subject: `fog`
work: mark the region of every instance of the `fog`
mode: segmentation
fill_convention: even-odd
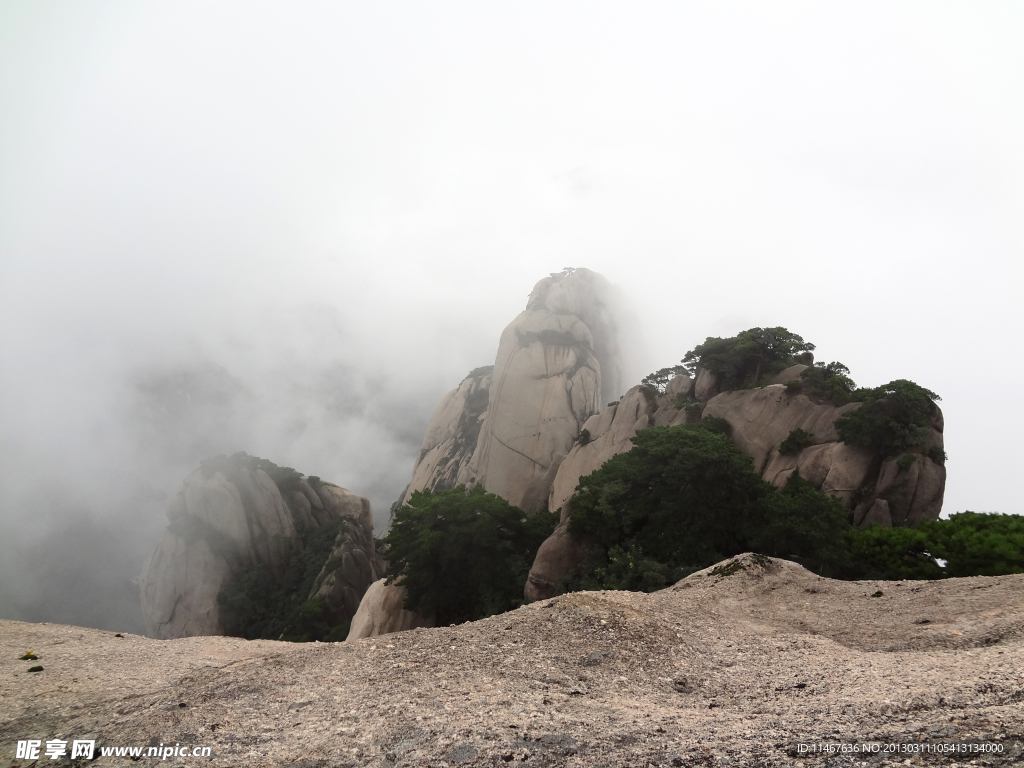
[[[0,13],[0,617],[142,631],[134,578],[165,524],[163,502],[203,457],[242,450],[329,480],[369,497],[379,526],[404,487],[432,408],[471,368],[492,363],[500,331],[522,308],[535,281],[566,266],[594,268],[619,287],[645,337],[631,344],[632,377],[675,362],[707,336],[781,324],[818,345],[817,359],[843,361],[861,386],[909,377],[943,396],[949,471],[944,514],[964,510],[1019,513],[1024,417],[1019,398],[1024,214],[1024,8],[1018,3],[441,3],[343,4],[6,2]]]

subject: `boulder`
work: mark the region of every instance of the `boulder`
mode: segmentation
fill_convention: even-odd
[[[887,502],[893,525],[898,526],[913,526],[926,519],[937,519],[940,513],[945,481],[946,468],[921,453],[913,453],[914,460],[907,468],[901,469],[899,465],[901,457],[889,457],[883,461],[875,489],[875,496]]]
[[[800,476],[828,493],[841,499],[848,508],[852,506],[857,493],[868,481],[876,460],[870,451],[840,442],[830,442],[808,447],[794,455],[782,455],[777,448],[772,449],[762,476],[765,480],[780,488],[784,486],[791,475],[798,470]]]
[[[689,395],[694,381],[687,374],[678,374],[668,381],[665,391],[665,396],[671,400],[680,396],[685,397]]]
[[[380,579],[372,584],[366,591],[351,624],[346,643],[367,637],[371,637],[423,627],[434,627],[433,619],[421,617],[418,613],[404,609],[406,589],[399,584],[386,584],[386,579]]]
[[[790,381],[795,380],[800,380],[802,372],[811,366],[801,364],[797,364],[786,368],[768,380],[768,384],[785,384]]]
[[[580,478],[594,471],[614,455],[632,448],[631,438],[646,426],[677,426],[702,417],[718,417],[730,424],[732,441],[750,457],[763,479],[781,488],[795,472],[844,504],[856,525],[910,526],[940,516],[946,469],[925,454],[929,449],[941,451],[943,418],[939,408],[912,466],[899,471],[898,457],[883,457],[869,450],[841,442],[833,424],[839,415],[860,406],[858,402],[839,406],[816,402],[802,394],[789,394],[782,382],[759,388],[714,393],[703,406],[703,413],[676,407],[676,396],[655,396],[641,387],[631,389],[621,401],[590,418],[584,426],[590,441],[575,445],[556,472],[549,500],[549,510],[562,509],[561,524],[539,550],[523,592],[528,602],[549,596],[553,585],[578,565],[585,550],[569,538],[566,528],[569,504]],[[812,444],[791,456],[780,453],[780,444],[798,427],[811,435]],[[717,384],[709,373],[699,370],[694,387],[697,399],[715,391]],[[794,366],[779,374],[792,378],[807,366]],[[685,385],[681,382],[673,394],[682,393]]]
[[[478,449],[468,469],[468,481],[482,484],[487,491],[502,497],[518,507],[532,481],[548,472],[557,454],[567,455],[587,419],[598,410],[601,372],[597,359],[593,354],[593,339],[587,326],[573,315],[554,314],[546,310],[526,310],[502,334],[496,359],[487,417],[482,426]]]
[[[569,534],[567,527],[567,519],[563,519],[552,534],[543,542],[536,555],[524,589],[524,597],[527,603],[554,597],[556,584],[565,577],[581,563],[588,549],[587,545]]]
[[[875,525],[888,528],[892,528],[892,520],[887,500],[882,499],[875,499],[867,511],[860,524],[863,528],[871,525]]]
[[[147,630],[152,637],[163,639],[202,635],[224,635],[228,630],[217,597],[236,574],[256,568],[280,579],[292,558],[300,554],[322,530],[338,528],[333,551],[310,596],[321,596],[331,616],[340,622],[352,617],[364,592],[383,571],[383,565],[373,546],[372,512],[367,500],[343,488],[245,454],[213,458],[189,475],[169,501],[166,513],[170,522],[160,542],[144,563],[139,581],[141,604]]]
[[[718,376],[712,372],[698,367],[694,383],[694,398],[701,401],[709,400],[719,392]]]

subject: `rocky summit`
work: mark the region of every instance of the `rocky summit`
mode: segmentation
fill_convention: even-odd
[[[1015,765],[1024,760],[1024,576],[984,577],[926,582],[840,582],[821,578],[788,561],[743,554],[655,593],[582,592],[537,602],[512,612],[459,626],[411,631],[345,643],[294,644],[223,637],[197,637],[164,641],[65,626],[0,621],[0,752],[12,765],[18,740],[93,739],[101,748],[180,745],[211,748],[211,758],[137,758],[138,765],[415,767],[419,766],[754,766]],[[126,765],[127,757],[99,757],[98,765]],[[37,660],[18,659],[29,648]]]

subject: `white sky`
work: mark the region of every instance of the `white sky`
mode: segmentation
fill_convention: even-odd
[[[246,450],[368,494],[380,520],[406,481],[432,405],[471,368],[492,362],[500,329],[520,310],[535,280],[564,266],[589,266],[623,288],[645,336],[635,376],[676,362],[707,335],[730,335],[750,326],[784,325],[818,345],[818,360],[842,360],[862,386],[907,377],[943,395],[949,463],[945,510],[1022,512],[1016,474],[1022,463],[1021,352],[1024,227],[1024,5],[1015,2],[829,3],[58,3],[5,1],[0,7],[0,527],[23,553],[83,521],[113,521],[151,547],[163,498],[207,452]],[[209,400],[198,406],[176,376],[192,376]],[[28,615],[16,598],[0,596],[0,615]]]

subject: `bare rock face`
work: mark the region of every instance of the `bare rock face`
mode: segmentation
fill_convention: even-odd
[[[404,501],[412,492],[423,490],[442,490],[458,484],[475,452],[482,424],[486,420],[493,365],[473,370],[456,388],[447,393],[434,411],[415,463],[412,479],[400,502]]]
[[[371,510],[367,500],[340,487],[244,454],[213,458],[191,473],[168,503],[167,514],[170,522],[160,543],[145,561],[140,579],[140,597],[149,635],[162,639],[226,633],[218,598],[225,587],[242,570],[258,568],[280,579],[292,558],[303,551],[318,533],[338,529],[334,550],[314,588],[312,596],[321,596],[330,614],[342,620],[352,617],[363,593],[384,569],[373,547]]]
[[[403,500],[414,491],[477,484],[531,513],[544,508],[561,459],[569,454],[586,421],[597,412],[606,393],[618,391],[622,378],[612,290],[602,276],[583,268],[554,274],[536,283],[524,311],[503,330],[493,368],[477,369],[443,399],[433,415]]]
[[[638,385],[630,389],[621,401],[590,417],[584,424],[580,440],[574,445],[561,465],[554,479],[548,501],[548,511],[559,511],[572,496],[580,479],[599,468],[614,455],[629,450],[632,446],[631,440],[638,430],[650,427],[651,404]]]
[[[333,484],[321,483],[318,489],[326,507],[340,511],[340,527],[330,555],[313,585],[311,597],[322,599],[327,610],[329,623],[338,624],[353,619],[368,587],[382,577],[385,570],[385,563],[376,552],[373,531],[372,511],[368,500]]]
[[[382,578],[371,585],[365,594],[352,621],[351,627],[345,642],[353,642],[360,639],[425,627],[434,627],[433,620],[421,616],[417,613],[403,608],[407,590],[399,584],[386,584],[386,580]]]

